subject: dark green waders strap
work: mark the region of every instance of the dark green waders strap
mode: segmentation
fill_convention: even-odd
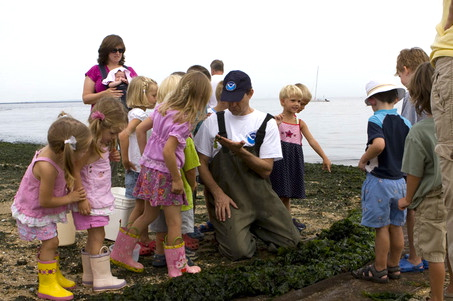
[[[266,130],[267,122],[274,117],[270,114],[268,112],[263,122],[258,130],[256,134],[255,141],[255,150],[257,155],[259,155],[259,151],[264,139],[266,133],[265,128]],[[216,113],[217,115],[219,131],[218,134],[219,135],[223,137],[228,138],[227,136],[225,124],[225,116],[224,118],[225,112],[221,111]],[[229,151],[228,150],[227,148],[222,147],[222,149],[225,153]]]

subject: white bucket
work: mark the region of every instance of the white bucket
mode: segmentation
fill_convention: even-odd
[[[138,244],[137,243],[134,249],[132,254],[133,260],[137,262],[139,258],[140,249],[141,249],[140,245]],[[114,247],[114,244],[109,247],[110,252],[112,252]]]
[[[122,226],[126,226],[130,215],[132,211],[135,206],[135,199],[126,198],[125,193],[125,188],[121,187],[112,187],[111,191],[115,199],[115,208],[113,212],[109,217],[109,224],[105,228],[105,238],[109,240],[115,241],[120,227],[120,221]]]
[[[76,231],[71,211],[66,215],[67,219],[67,223],[57,223],[57,230],[59,242],[59,246],[64,246],[71,245],[75,243],[75,235]]]

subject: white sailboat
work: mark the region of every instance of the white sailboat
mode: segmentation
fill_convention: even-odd
[[[319,75],[319,65],[317,68],[316,78],[315,87],[314,96],[313,100],[316,101],[324,101],[328,102],[331,101],[326,98],[322,99],[318,99],[317,96],[318,79]]]

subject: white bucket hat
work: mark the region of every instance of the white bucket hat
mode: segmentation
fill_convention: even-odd
[[[375,81],[370,81],[366,86],[367,97],[364,102],[368,105],[370,105],[368,101],[369,98],[376,94],[383,92],[385,92],[396,89],[398,93],[398,101],[404,98],[406,92],[404,88],[398,87],[392,84],[386,84]]]

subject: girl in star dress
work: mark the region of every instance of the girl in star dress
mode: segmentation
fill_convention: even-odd
[[[305,86],[301,85],[302,89],[295,85],[287,85],[281,89],[279,96],[281,104],[283,108],[283,112],[275,117],[279,128],[281,140],[283,159],[275,162],[270,178],[274,190],[290,212],[290,198],[302,199],[306,197],[305,193],[304,178],[304,158],[302,146],[302,138],[305,137],[309,144],[323,160],[322,169],[330,172],[331,162],[319,144],[314,138],[308,128],[307,124],[302,120],[297,118],[296,114],[305,108],[311,99],[311,94]],[[293,217],[293,223],[299,231],[304,230],[306,226]]]

